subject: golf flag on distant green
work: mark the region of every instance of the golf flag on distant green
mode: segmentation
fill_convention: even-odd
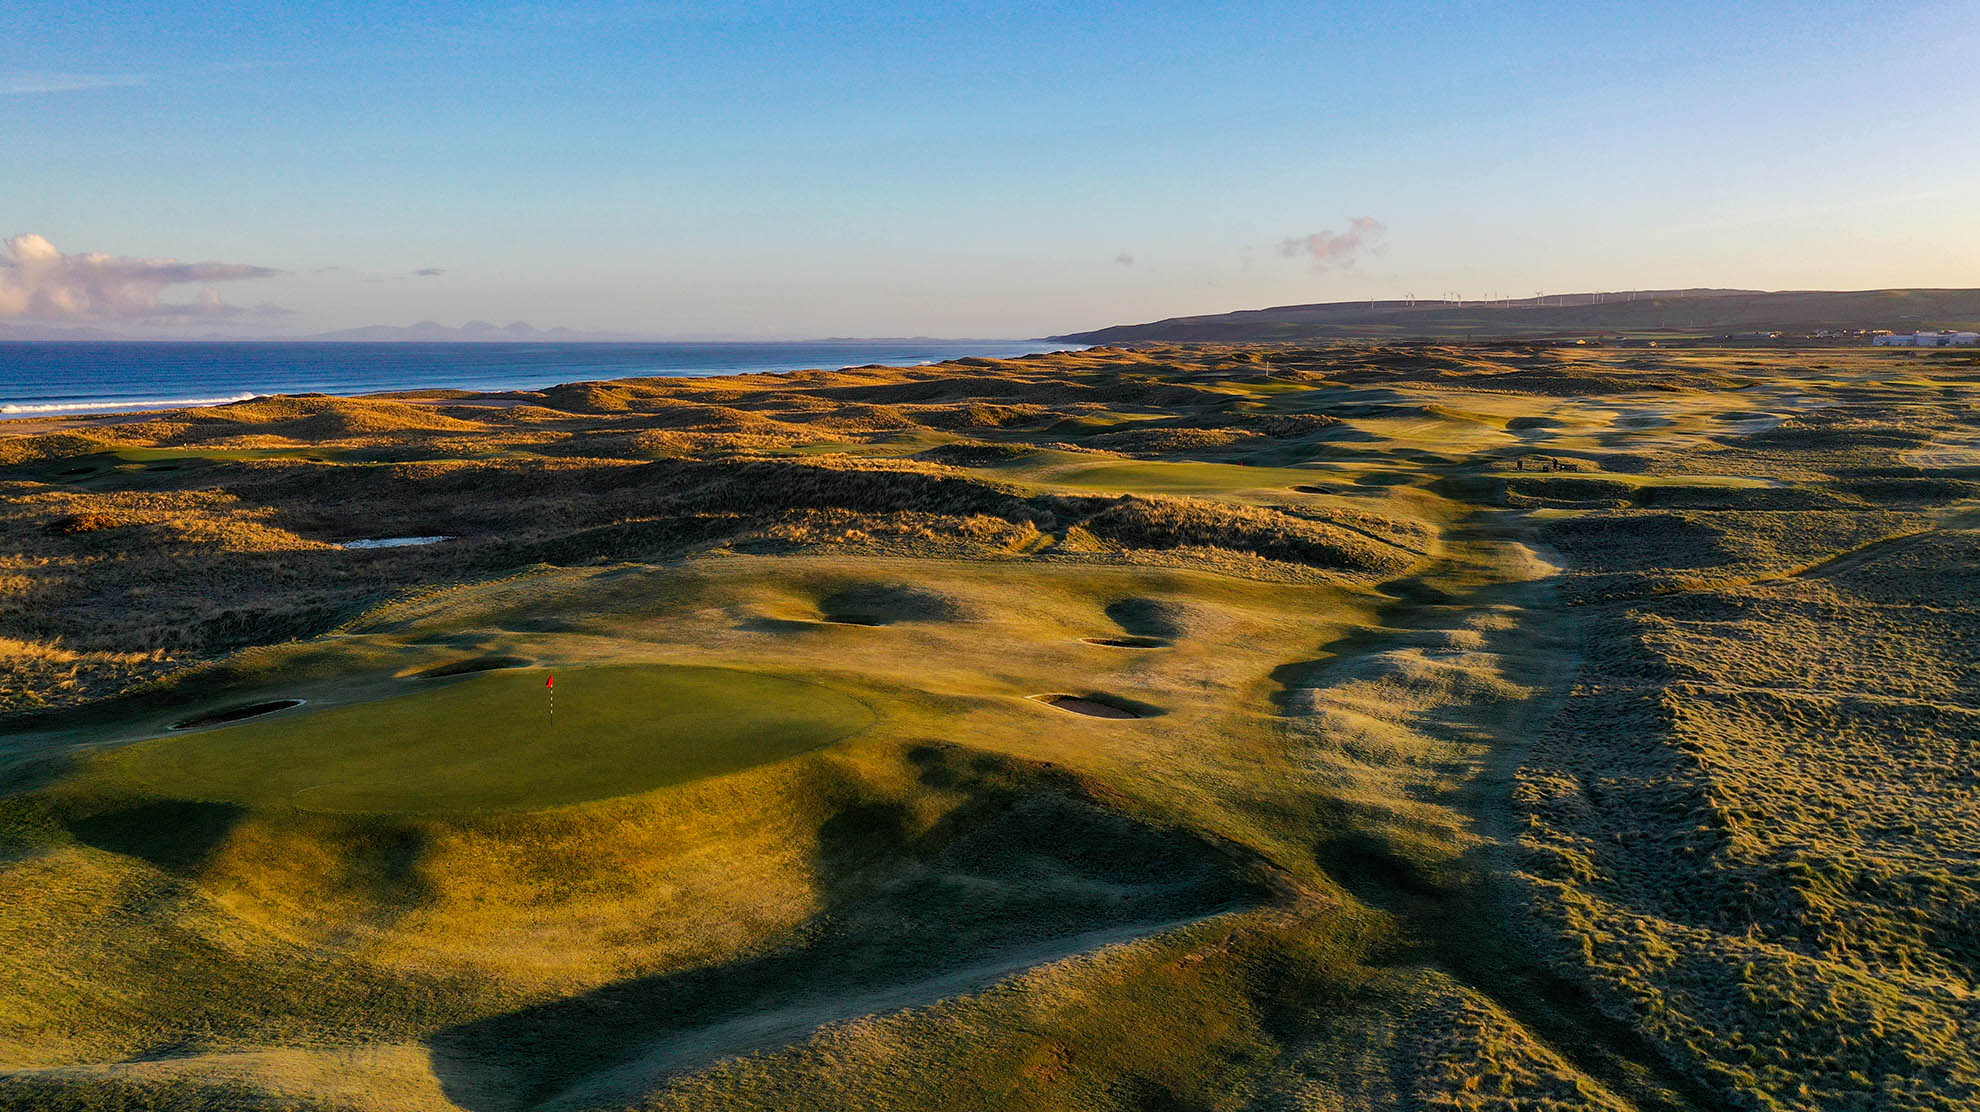
[[[546,688],[554,688],[554,675],[546,677]]]

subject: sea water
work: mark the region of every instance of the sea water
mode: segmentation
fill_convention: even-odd
[[[219,404],[260,395],[308,393],[352,394],[431,389],[494,391],[538,389],[562,383],[636,377],[679,377],[839,368],[870,364],[917,365],[970,356],[1004,358],[1066,348],[1050,341],[862,340],[729,343],[540,343],[164,342],[0,342],[0,416],[14,418]]]

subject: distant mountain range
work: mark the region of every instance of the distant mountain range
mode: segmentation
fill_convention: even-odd
[[[633,341],[652,338],[625,333],[587,332],[560,327],[543,330],[520,320],[501,327],[487,321],[473,320],[455,329],[429,320],[406,326],[374,325],[315,334],[296,338],[306,341],[351,342],[538,342]]]
[[[1980,327],[1980,289],[1895,289],[1864,291],[1765,291],[1702,288],[1698,289],[1582,293],[1496,301],[1383,300],[1294,305],[1109,327],[1050,339],[1089,344],[1155,341],[1237,342],[1336,339],[1463,339],[1634,336],[1638,337],[1705,338],[1773,333],[1806,336],[1814,333]]]
[[[131,336],[89,327],[67,327],[42,324],[34,322],[0,322],[0,341],[116,341],[137,338]]]

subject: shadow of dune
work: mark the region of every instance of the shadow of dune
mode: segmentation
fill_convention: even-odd
[[[174,800],[146,802],[112,812],[105,812],[69,820],[68,827],[79,841],[94,848],[143,860],[167,872],[183,873],[195,870],[223,843],[246,814],[246,809],[232,804]]]
[[[474,674],[486,671],[528,667],[533,661],[524,657],[509,655],[487,655],[457,660],[437,665],[412,673],[406,679],[435,679]]]
[[[968,609],[960,601],[938,592],[907,584],[869,583],[845,586],[826,594],[817,601],[823,621],[841,624],[879,626],[911,621],[956,621],[968,618]]]
[[[526,1108],[586,1108],[630,1101],[675,1074],[739,1054],[790,1043],[833,1021],[918,1006],[982,988],[1029,967],[1255,902],[1263,896],[1230,859],[1186,835],[1154,828],[1047,787],[1034,778],[1030,784],[972,785],[971,798],[926,831],[911,831],[907,807],[892,801],[861,802],[843,809],[820,828],[816,864],[827,907],[777,948],[724,965],[630,980],[444,1031],[430,1041],[434,1069],[450,1099],[475,1112],[506,1112]]]
[[[1105,615],[1127,633],[1135,637],[1167,640],[1183,636],[1187,631],[1185,610],[1176,604],[1155,598],[1130,597],[1114,600],[1104,607]]]
[[[237,804],[174,799],[150,801],[67,819],[65,824],[78,841],[93,848],[141,860],[167,874],[197,880],[208,863],[252,812]],[[387,817],[364,816],[347,819],[297,819],[315,823],[315,834],[331,851],[335,870],[321,876],[334,890],[359,896],[379,907],[409,910],[426,905],[434,896],[433,886],[420,870],[430,846],[430,835],[418,826]]]
[[[814,620],[777,618],[757,615],[738,622],[736,628],[745,632],[783,634],[816,632],[826,624]]]

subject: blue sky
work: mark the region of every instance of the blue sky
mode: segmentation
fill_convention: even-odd
[[[1973,3],[976,4],[581,3],[556,5],[0,3],[11,42],[0,63],[0,236],[41,236],[61,257],[34,282],[137,282],[119,299],[0,298],[0,316],[146,317],[146,304],[206,303],[159,326],[281,331],[470,318],[681,335],[1030,335],[1187,313],[1317,300],[1704,285],[1794,288],[1980,285],[1980,17]],[[153,258],[237,264],[188,283],[131,261]]]

